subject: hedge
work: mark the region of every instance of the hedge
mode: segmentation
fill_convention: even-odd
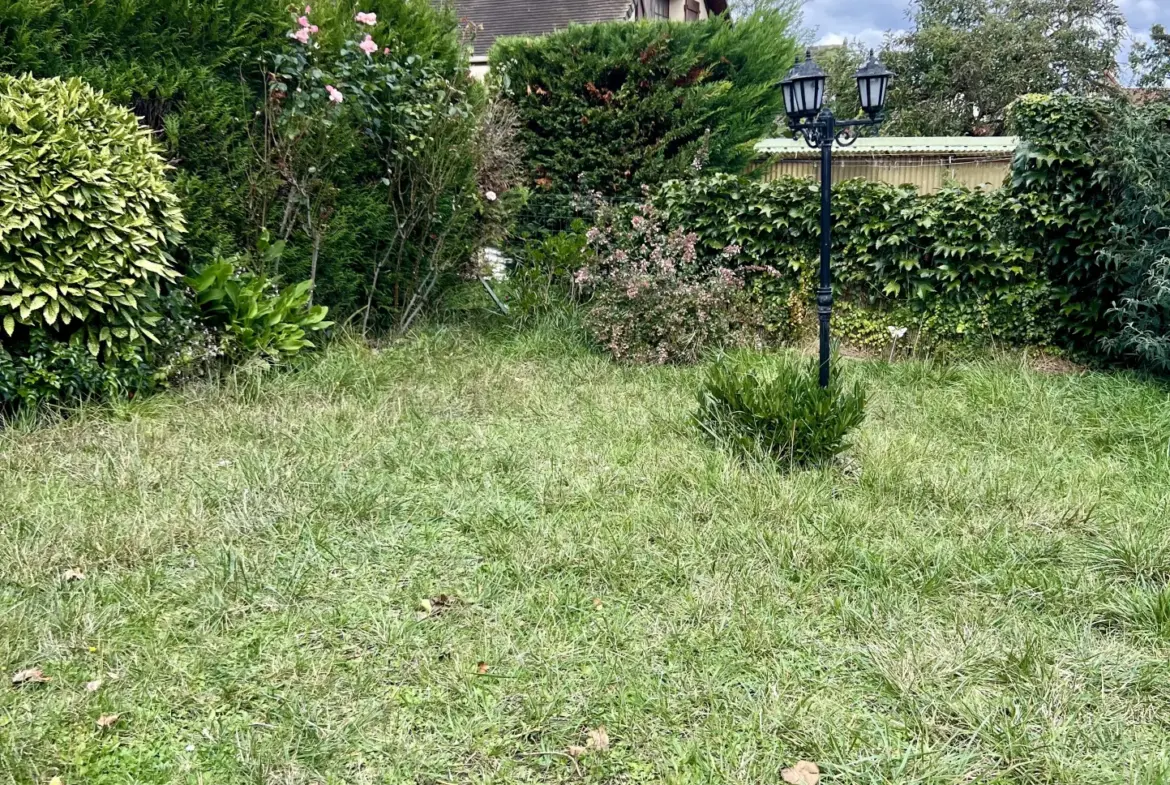
[[[516,38],[499,40],[490,52],[491,75],[503,96],[518,106],[529,184],[535,191],[530,214],[541,220],[565,202],[566,195],[595,191],[605,196],[638,195],[642,187],[687,174],[698,168],[740,172],[752,156],[751,144],[771,131],[782,106],[776,84],[792,63],[796,47],[791,17],[768,11],[734,24],[724,16],[692,23],[624,22],[577,26],[540,38]],[[560,194],[561,200],[541,198]]]

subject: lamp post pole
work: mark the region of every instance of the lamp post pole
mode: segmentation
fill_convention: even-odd
[[[819,328],[819,383],[822,388],[828,387],[830,376],[830,325],[833,301],[831,266],[831,235],[832,215],[831,211],[832,163],[832,148],[835,120],[831,111],[826,107],[821,110],[819,117],[827,132],[821,144],[821,217],[819,284],[816,293]]]
[[[868,118],[839,121],[824,103],[826,75],[813,61],[809,50],[803,63],[798,60],[781,84],[789,128],[795,134],[800,134],[809,146],[821,151],[821,224],[819,276],[816,296],[819,327],[819,383],[822,388],[828,387],[830,379],[830,325],[833,301],[831,267],[832,189],[832,150],[834,143],[847,147],[857,140],[859,128],[879,126],[884,120],[882,113],[888,85],[894,75],[878,62],[871,50],[869,60],[855,74],[862,108]]]

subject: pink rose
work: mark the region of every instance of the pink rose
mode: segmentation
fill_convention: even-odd
[[[307,4],[304,8],[304,13],[307,14],[311,13],[311,6]]]
[[[298,19],[297,22],[300,27],[305,28],[309,28],[310,24],[306,16],[301,15]]]
[[[315,34],[319,31],[319,29],[317,25],[310,25],[308,29],[310,33]]]
[[[359,48],[368,55],[370,55],[378,49],[377,45],[373,40],[371,36],[367,34],[364,39],[359,45]]]
[[[291,33],[290,37],[298,41],[303,44],[308,44],[309,40],[310,32],[308,28],[300,28],[295,33]]]
[[[388,47],[384,47],[386,48],[383,48],[383,53],[384,55],[388,55],[390,54],[390,50]]]
[[[358,22],[370,26],[376,25],[377,21],[376,13],[370,12],[358,12],[354,18]]]
[[[345,99],[342,93],[332,85],[326,85],[325,89],[328,94],[329,100],[334,103],[339,104]]]

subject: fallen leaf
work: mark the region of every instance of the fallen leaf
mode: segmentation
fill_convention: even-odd
[[[107,729],[113,726],[119,718],[120,714],[107,714],[105,715],[101,715],[97,721],[97,726],[102,729]]]
[[[16,672],[12,677],[12,685],[19,687],[27,684],[42,683],[46,683],[52,679],[43,675],[43,671],[39,668],[32,668]]]
[[[782,769],[781,776],[783,780],[791,785],[818,785],[820,778],[820,774],[818,766],[814,763],[807,761],[799,761],[794,767]]]
[[[603,724],[594,730],[587,731],[588,742],[587,740],[587,747],[594,750],[603,751],[609,749],[610,743],[606,727]]]
[[[85,579],[85,574],[79,569],[69,568],[62,573],[62,579],[67,582],[80,581]]]
[[[568,755],[574,758],[580,757],[589,751],[587,747],[576,745],[570,745],[566,750]]]
[[[600,609],[603,605],[603,601],[599,598],[595,597],[592,601],[593,605],[595,609]]]
[[[441,594],[431,598],[421,600],[419,604],[419,610],[416,615],[419,620],[424,619],[430,616],[436,616],[461,604],[459,599],[445,594]]]
[[[480,674],[486,674],[489,669],[488,663],[481,661],[477,665],[477,672]]]
[[[59,776],[55,776],[49,780],[48,785],[64,785],[64,780]]]
[[[88,682],[85,685],[85,690],[88,692],[95,692],[103,685],[103,680],[99,678]]]

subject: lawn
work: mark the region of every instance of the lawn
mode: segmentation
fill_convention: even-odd
[[[831,783],[1162,783],[1170,781],[1170,404],[1166,389],[1125,375],[1040,373],[1011,358],[950,365],[850,361],[847,370],[869,384],[869,417],[840,467],[789,474],[738,460],[701,438],[690,424],[697,370],[622,368],[591,352],[571,333],[547,328],[505,335],[434,329],[380,352],[340,344],[304,371],[216,387],[196,387],[38,427],[22,421],[0,433],[0,663],[6,674],[38,667],[50,681],[0,689],[0,782],[129,783],[778,783],[781,768],[810,759]],[[605,725],[610,747],[566,754]]]

